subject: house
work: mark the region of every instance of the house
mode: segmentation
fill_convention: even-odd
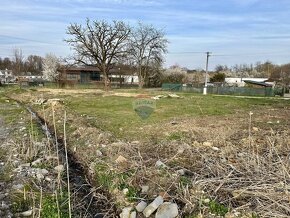
[[[68,68],[63,68],[59,71],[61,71],[60,78],[62,80],[71,81],[77,83],[84,83],[84,84],[92,82],[96,82],[101,81],[101,73],[99,69],[94,67],[66,67]]]
[[[12,70],[4,69],[6,70],[0,70],[0,83],[11,83],[15,82],[15,78],[12,73]]]
[[[81,66],[79,67],[69,67],[63,68],[59,71],[61,71],[60,80],[66,81],[72,83],[86,84],[90,83],[94,83],[103,82],[103,76],[101,71],[96,67]],[[126,66],[122,66],[111,69],[109,72],[109,79],[111,83],[130,84],[137,84],[138,82],[138,76],[135,75],[135,71],[132,67]]]

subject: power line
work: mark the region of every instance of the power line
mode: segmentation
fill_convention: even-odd
[[[268,52],[252,53],[240,53],[224,54],[214,54],[210,56],[220,57],[219,56],[223,57],[230,56],[250,56],[267,55],[285,55],[290,54],[290,51],[280,51],[278,52]],[[192,51],[183,51],[181,52],[169,52],[166,54],[204,54],[208,52]]]
[[[18,37],[7,35],[0,34],[0,37],[9,39],[20,40],[29,42],[33,42],[42,44],[55,45],[59,45],[56,43],[46,42],[32,39],[20,37]]]
[[[207,52],[197,52],[191,51],[188,51],[184,52],[169,52],[166,54],[203,54]]]

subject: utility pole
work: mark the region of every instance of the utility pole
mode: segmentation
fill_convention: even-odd
[[[209,59],[211,52],[206,52],[207,57],[206,60],[206,66],[205,81],[205,85],[203,90],[203,94],[206,95],[207,93],[207,87],[208,73],[208,65]]]

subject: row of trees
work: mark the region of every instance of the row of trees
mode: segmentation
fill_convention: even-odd
[[[267,78],[268,77],[272,77],[276,74],[278,73],[278,74],[282,71],[286,72],[290,72],[290,66],[289,64],[279,65],[274,64],[269,61],[265,61],[267,62],[258,62],[254,64],[237,64],[233,66],[229,67],[226,65],[217,65],[215,68],[215,72],[218,73],[224,73],[228,76],[235,77],[263,77]]]
[[[77,24],[71,24],[66,31],[70,38],[65,40],[72,48],[75,52],[73,58],[75,63],[90,66],[94,66],[99,68],[103,75],[106,90],[109,84],[109,74],[111,69],[121,64],[126,64],[135,68],[139,79],[139,87],[142,88],[156,72],[159,72],[163,62],[163,54],[168,50],[166,50],[168,42],[163,31],[155,28],[151,25],[146,25],[140,22],[135,26],[131,26],[121,21],[114,21],[111,23],[103,20],[90,21],[88,18],[85,25]]]
[[[13,52],[12,58],[10,58],[6,57],[2,59],[0,56],[0,69],[6,69],[13,70],[14,75],[19,75],[23,72],[29,72],[35,75],[41,75],[42,73],[42,64],[43,58],[39,56],[35,55],[29,55],[26,59],[24,56],[21,49],[14,49]]]

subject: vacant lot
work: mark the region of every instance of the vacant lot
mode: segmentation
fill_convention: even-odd
[[[289,136],[290,106],[290,101],[277,98],[239,98],[224,96],[206,96],[191,94],[179,94],[181,98],[164,97],[156,101],[156,109],[148,119],[142,120],[133,109],[133,102],[140,98],[149,98],[161,94],[167,96],[168,93],[148,90],[141,91],[135,90],[122,90],[105,93],[99,90],[74,90],[38,89],[36,90],[14,90],[7,92],[9,96],[33,107],[48,123],[51,127],[55,127],[58,135],[63,137],[64,110],[67,114],[67,126],[66,130],[68,145],[88,170],[97,187],[108,190],[113,197],[118,208],[136,204],[141,198],[149,202],[161,193],[165,198],[178,204],[181,217],[211,216],[246,217],[286,217],[290,216],[289,199],[289,154],[290,140]],[[146,185],[150,188],[146,192],[142,191]]]

